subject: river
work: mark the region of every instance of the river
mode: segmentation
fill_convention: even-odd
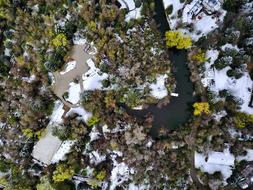
[[[154,118],[151,129],[150,134],[154,137],[156,137],[161,127],[170,128],[168,129],[174,130],[179,127],[188,120],[191,114],[191,110],[194,100],[193,93],[194,91],[192,82],[190,80],[190,72],[187,66],[187,51],[183,50],[170,49],[168,52],[170,55],[171,62],[173,63],[173,73],[177,82],[176,88],[175,92],[180,95],[177,97],[172,97],[169,104],[159,109],[156,105],[149,105],[148,109],[140,110],[131,110],[127,108],[128,113],[135,116],[139,118],[144,118],[148,113],[152,114]],[[155,0],[155,10],[156,14],[154,18],[162,35],[165,36],[165,32],[171,29],[170,28],[166,16],[164,9],[163,2],[162,0]]]

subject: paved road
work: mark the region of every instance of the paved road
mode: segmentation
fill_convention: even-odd
[[[83,89],[83,84],[82,75],[88,71],[89,69],[89,67],[86,62],[87,60],[92,58],[92,56],[86,52],[84,52],[84,46],[80,45],[76,45],[73,47],[72,54],[72,58],[77,62],[75,68],[64,74],[63,75],[58,72],[54,72],[55,82],[53,85],[53,90],[57,97],[59,97],[62,101],[63,103],[69,107],[77,107],[77,105],[78,103],[74,105],[64,100],[62,96],[69,88],[69,83],[73,81],[73,80],[77,78],[79,81],[81,89]]]

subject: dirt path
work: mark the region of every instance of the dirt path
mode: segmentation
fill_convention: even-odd
[[[190,135],[193,140],[191,144],[189,144],[189,149],[191,150],[191,154],[189,158],[191,165],[190,174],[193,181],[196,185],[198,189],[199,190],[207,190],[209,189],[208,186],[207,186],[203,184],[202,183],[197,175],[197,171],[195,167],[195,154],[196,148],[195,144],[196,140],[197,130],[199,126],[195,125],[194,125]],[[195,123],[201,123],[199,122],[201,121],[197,122]]]

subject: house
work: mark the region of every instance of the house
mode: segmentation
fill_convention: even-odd
[[[197,0],[196,2],[187,13],[187,15],[191,17],[191,18],[196,16],[200,13],[203,8],[202,3],[203,0]]]
[[[253,187],[253,164],[251,164],[253,163],[249,164],[241,171],[241,175],[238,180],[237,185],[242,189],[246,189],[252,187]]]
[[[221,9],[223,2],[223,0],[196,0],[191,3],[193,4],[189,6],[191,7],[187,13],[187,15],[191,17],[192,18],[197,16],[201,11],[205,11],[208,14],[212,14],[216,12]]]
[[[53,127],[52,125],[48,125],[47,129],[47,133],[45,137],[41,138],[34,147],[33,150],[32,155],[34,159],[45,165],[47,165],[51,164],[51,162],[54,156],[60,147],[62,142],[58,137],[53,136],[52,131]]]
[[[202,3],[205,10],[208,14],[211,14],[217,11],[222,7],[223,1],[224,0],[203,0],[203,1]]]

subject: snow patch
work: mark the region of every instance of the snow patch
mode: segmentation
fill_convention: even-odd
[[[151,84],[149,87],[151,88],[151,95],[156,98],[159,99],[161,99],[167,96],[168,94],[168,92],[165,86],[165,81],[168,77],[166,73],[165,75],[161,75],[157,76],[156,81],[156,82]]]
[[[129,180],[130,178],[130,174],[133,174],[134,172],[134,170],[133,169],[128,167],[124,162],[118,163],[116,160],[116,156],[114,155],[112,155],[113,167],[110,178],[111,183],[110,190],[114,190],[115,189],[123,183]]]
[[[101,82],[107,78],[108,78],[108,74],[104,73],[101,73],[100,69],[96,68],[94,62],[93,63],[92,59],[88,59],[90,60],[87,60],[87,63],[90,68],[82,77],[84,82],[83,81],[84,90],[89,90],[102,89],[103,87],[102,83]]]
[[[30,83],[36,79],[36,76],[34,75],[29,76],[31,77],[22,77],[22,80],[27,82]]]
[[[253,108],[249,107],[248,105],[250,101],[253,83],[248,73],[249,72],[244,72],[242,77],[238,79],[236,79],[232,77],[228,77],[227,75],[227,71],[232,68],[228,66],[222,69],[223,70],[217,70],[214,66],[213,68],[214,61],[218,58],[219,52],[216,50],[208,50],[206,55],[207,55],[208,60],[210,58],[209,62],[205,62],[205,70],[204,75],[201,81],[205,87],[209,87],[209,88],[217,97],[220,90],[227,90],[230,94],[237,98],[241,103],[240,108],[241,106],[240,111],[243,112],[250,114],[253,114]]]
[[[49,117],[51,118],[50,123],[60,123],[64,120],[62,120],[62,117],[64,113],[63,105],[64,106],[62,102],[58,100],[56,102],[55,100],[55,105],[51,116]]]
[[[223,183],[226,184],[226,180],[232,175],[232,170],[234,166],[235,159],[234,155],[230,153],[228,149],[225,149],[224,152],[220,152],[210,151],[206,157],[204,154],[203,154],[196,152],[195,153],[195,167],[200,169],[202,172],[206,172],[210,174],[214,174],[216,172],[221,172],[221,173],[223,177]]]
[[[68,72],[72,70],[76,67],[76,63],[78,62],[75,61],[71,61],[67,63],[65,67],[67,67],[63,70],[65,71],[61,71],[60,74],[63,75]]]
[[[75,113],[81,116],[83,120],[83,121],[87,122],[87,121],[92,115],[91,113],[87,112],[84,108],[80,107],[76,107],[78,108],[72,108],[67,112],[66,116],[68,116],[74,113]]]
[[[68,97],[69,98],[65,99],[73,104],[75,104],[79,102],[80,100],[80,96],[81,88],[79,83],[77,84],[73,82],[72,81],[69,85],[70,87],[68,91]]]
[[[104,155],[100,155],[98,151],[91,151],[93,152],[89,153],[90,163],[93,164],[97,165],[98,164],[106,160],[106,156]]]
[[[245,156],[238,156],[237,155],[236,160],[239,161],[245,160],[251,162],[249,161],[253,161],[253,149],[246,149],[247,153]]]
[[[75,141],[69,140],[67,140],[63,142],[60,147],[54,155],[51,161],[51,163],[56,163],[60,161],[60,160],[64,160],[65,159],[65,155],[70,152],[72,146],[74,145]]]

